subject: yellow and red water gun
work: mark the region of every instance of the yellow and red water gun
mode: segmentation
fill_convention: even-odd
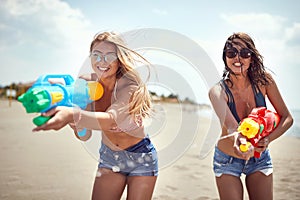
[[[254,108],[247,118],[244,118],[240,123],[237,131],[239,132],[247,138],[247,144],[241,144],[239,149],[243,152],[247,152],[249,148],[252,144],[256,148],[259,141],[259,140],[267,136],[276,128],[280,121],[280,116],[275,112],[268,110],[264,107],[257,107],[259,108]],[[255,157],[258,158],[260,157],[260,153],[255,151],[254,154]]]

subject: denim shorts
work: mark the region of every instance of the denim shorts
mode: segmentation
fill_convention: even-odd
[[[157,153],[155,148],[147,136],[138,143],[124,150],[118,151],[111,150],[109,147],[102,143],[100,150],[99,149],[100,154],[100,158],[98,168],[106,168],[111,170],[117,173],[121,173],[126,176],[158,176],[158,162]]]
[[[215,148],[213,163],[213,167],[214,171],[216,177],[219,177],[223,174],[234,175],[232,176],[240,177],[242,173],[246,175],[246,176],[258,171],[262,172],[263,173],[267,176],[271,174],[272,174],[273,170],[272,160],[271,159],[269,149],[267,149],[263,152],[261,154],[260,158],[251,157],[248,161],[230,156],[226,154],[216,147]]]

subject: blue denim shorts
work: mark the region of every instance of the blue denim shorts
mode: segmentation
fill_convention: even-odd
[[[220,177],[223,174],[234,175],[232,176],[240,177],[242,173],[246,175],[246,176],[251,174],[257,171],[259,171],[263,173],[268,176],[268,175],[272,174],[273,170],[273,168],[272,161],[270,156],[269,149],[267,149],[263,152],[261,154],[260,158],[251,157],[248,161],[230,156],[226,154],[216,147],[215,148],[213,163],[213,167],[214,171],[216,177]]]
[[[124,150],[118,151],[111,150],[109,147],[102,143],[100,150],[99,149],[100,155],[100,160],[97,168],[106,168],[118,173],[121,173],[126,176],[158,176],[158,162],[157,153],[155,148],[148,137],[146,137],[138,143]]]

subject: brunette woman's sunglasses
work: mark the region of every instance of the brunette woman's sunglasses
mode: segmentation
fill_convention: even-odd
[[[237,56],[238,53],[240,57],[245,59],[251,57],[252,52],[251,51],[251,50],[247,48],[242,48],[239,52],[235,47],[231,47],[233,48],[227,49],[226,48],[225,53],[226,57],[231,58],[233,58]]]

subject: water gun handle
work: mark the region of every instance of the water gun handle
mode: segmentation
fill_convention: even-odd
[[[33,122],[36,126],[40,126],[46,123],[51,117],[49,116],[44,116],[40,115],[40,116],[34,118],[33,121]]]
[[[40,76],[34,84],[35,85],[50,85],[49,79],[53,78],[58,79],[60,78],[64,80],[65,81],[65,85],[69,85],[68,86],[73,84],[74,82],[74,80],[71,75],[65,74],[50,74],[46,75]]]
[[[240,150],[243,152],[247,152],[251,146],[252,145],[251,142],[247,142],[246,144],[241,144],[240,146]],[[261,154],[260,152],[254,151],[254,157],[256,158],[260,158]]]
[[[256,158],[260,158],[261,154],[260,152],[255,151],[254,154],[255,159]]]
[[[37,126],[40,126],[46,123],[51,117],[49,116],[43,116],[41,115],[33,119],[33,123]],[[87,129],[85,128],[83,129],[82,130],[77,132],[78,136],[82,137],[86,135]]]
[[[239,147],[242,152],[247,152],[251,146],[252,144],[249,142],[245,143],[247,144],[241,144],[240,147]]]

